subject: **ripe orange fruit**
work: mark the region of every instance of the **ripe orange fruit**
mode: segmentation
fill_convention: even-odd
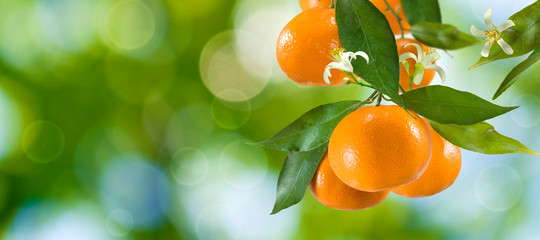
[[[372,192],[368,192],[360,191],[350,187],[338,179],[331,167],[328,158],[328,154],[325,154],[315,174],[310,183],[309,188],[310,191],[317,200],[325,206],[340,210],[361,210],[373,207],[379,204],[386,198],[390,191]]]
[[[299,2],[300,6],[303,11],[313,8],[318,7],[325,7],[327,8],[331,6],[331,0],[299,0]]]
[[[383,0],[371,0],[371,1],[386,17],[394,34],[397,35],[401,34],[401,31],[399,27],[398,21],[392,13],[387,7]],[[401,0],[387,0],[393,11],[398,14],[398,15],[401,19],[401,23],[404,29],[410,29],[411,27],[408,22],[405,15],[401,2]],[[404,30],[404,34],[408,33],[409,31]]]
[[[412,84],[412,89],[409,87],[410,81],[409,76],[405,70],[404,66],[400,62],[400,84],[404,89],[408,91],[429,85],[432,81],[437,71],[430,69],[425,69],[424,75],[422,81],[419,85]],[[397,39],[396,42],[399,56],[405,53],[410,52],[414,54],[418,57],[417,49],[413,46],[405,46],[412,43],[417,44],[421,46],[424,53],[428,53],[432,50],[427,46],[414,39],[403,38],[401,39]],[[415,63],[413,59],[406,59],[409,64],[409,73],[412,74],[414,73],[414,67]]]
[[[391,190],[395,193],[399,195],[412,198],[425,197],[431,196],[443,191],[452,185],[458,176],[461,168],[461,155],[460,148],[452,144],[439,135],[429,124],[424,118],[423,120],[428,126],[432,139],[432,156],[429,164],[426,170],[420,178],[413,182],[404,186]]]
[[[348,185],[361,191],[374,192],[392,189],[411,183],[420,177],[427,167],[431,156],[431,141],[428,128],[416,113],[412,112],[408,113],[399,106],[367,106],[356,110],[344,118],[337,126],[330,137],[328,153],[331,166],[338,178]]]
[[[305,11],[299,14],[288,23],[282,31],[278,39],[276,54],[278,62],[281,68],[290,79],[299,84],[309,86],[321,86],[344,85],[343,80],[346,76],[339,70],[333,69],[331,72],[330,85],[324,82],[323,76],[325,68],[332,61],[329,57],[333,50],[337,48],[342,48],[339,37],[338,32],[334,9],[326,8],[314,8]]]

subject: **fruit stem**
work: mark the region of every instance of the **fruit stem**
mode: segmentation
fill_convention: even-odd
[[[366,102],[365,103],[367,104],[372,103],[379,92],[376,90],[370,95],[370,97],[364,101]]]
[[[387,10],[389,10],[394,16],[398,22],[399,27],[401,32],[401,37],[402,39],[405,38],[404,33],[404,29],[401,22],[402,20],[402,19],[391,7],[387,1],[388,0],[384,0],[385,5],[387,6]]]
[[[383,96],[383,94],[381,93],[379,93],[377,98],[377,102],[376,106],[380,106]]]
[[[335,0],[332,0],[331,3],[330,8],[335,8]],[[320,1],[321,0],[319,0],[319,1]]]

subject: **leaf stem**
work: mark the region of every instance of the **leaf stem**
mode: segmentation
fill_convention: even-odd
[[[358,81],[356,77],[353,73],[345,72],[344,73],[344,74],[353,80],[355,84],[362,86],[367,87],[374,89],[375,89],[374,87],[368,84]]]
[[[403,39],[405,37],[404,34],[404,28],[401,23],[402,19],[391,7],[387,1],[388,0],[384,0],[385,5],[387,6],[387,10],[389,10],[394,16],[398,22],[399,27],[401,32],[401,38]]]

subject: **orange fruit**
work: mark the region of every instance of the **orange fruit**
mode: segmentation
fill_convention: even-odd
[[[446,189],[452,185],[458,176],[461,168],[461,155],[460,148],[452,144],[438,134],[429,124],[427,120],[423,119],[428,126],[432,139],[432,156],[429,164],[426,170],[420,178],[413,182],[404,186],[391,190],[395,193],[402,196],[413,198],[426,197],[434,195]]]
[[[409,87],[410,81],[409,76],[405,70],[404,66],[400,62],[400,85],[407,91],[415,89],[422,87],[428,86],[432,81],[437,71],[430,69],[425,69],[423,78],[420,84],[416,85],[412,82],[412,89]],[[414,54],[418,57],[418,53],[416,47],[412,46],[405,46],[412,43],[420,45],[422,49],[425,54],[429,53],[432,49],[427,46],[414,39],[403,38],[401,39],[397,39],[396,42],[398,51],[398,55],[401,55],[405,53],[410,52]],[[409,64],[409,73],[412,74],[414,73],[414,67],[415,63],[413,59],[406,59]]]
[[[401,34],[401,31],[399,27],[398,21],[392,13],[387,7],[383,0],[370,0],[386,17],[394,34],[397,35]],[[411,27],[408,22],[402,7],[401,0],[386,0],[394,12],[398,14],[401,19],[401,23],[404,29],[410,29]],[[404,30],[404,34],[408,33],[409,31]]]
[[[282,31],[278,39],[276,54],[278,62],[281,68],[290,79],[299,84],[309,86],[321,86],[344,85],[343,80],[346,76],[339,70],[333,69],[331,72],[330,84],[325,83],[323,77],[325,67],[333,61],[329,57],[334,49],[338,48],[342,48],[339,37],[338,32],[334,9],[326,8],[314,8],[305,11],[299,14],[288,23]]]
[[[303,11],[313,8],[318,7],[325,7],[327,8],[331,6],[331,0],[300,0],[299,2],[300,6]]]
[[[374,192],[392,189],[411,183],[420,177],[428,166],[431,155],[431,141],[428,128],[415,112],[407,112],[399,106],[367,106],[356,110],[344,118],[337,126],[330,137],[328,151],[329,158],[331,166],[338,178],[348,185],[361,191]]]
[[[340,210],[361,210],[373,207],[382,202],[386,198],[390,191],[372,192],[368,192],[360,191],[350,187],[338,179],[331,167],[328,158],[328,154],[325,154],[315,174],[310,183],[309,188],[310,191],[319,202],[328,207]]]

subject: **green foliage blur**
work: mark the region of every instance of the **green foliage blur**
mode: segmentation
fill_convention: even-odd
[[[282,27],[300,11],[297,1],[243,0],[0,0],[0,237],[11,240],[56,239],[64,240],[125,239],[493,239],[501,238],[516,239],[540,235],[535,225],[540,219],[538,183],[538,160],[528,156],[512,155],[497,157],[485,156],[464,151],[462,175],[452,188],[435,197],[423,199],[405,199],[393,194],[380,206],[360,212],[343,212],[324,207],[307,192],[301,203],[274,216],[269,216],[275,196],[275,185],[285,154],[244,144],[267,138],[308,110],[322,104],[343,100],[366,98],[371,92],[357,87],[302,87],[288,80],[279,70],[274,53],[275,41]],[[496,102],[505,105],[517,104],[526,109],[492,122],[504,132],[535,149],[539,149],[540,83],[537,79],[540,68],[536,66],[524,75],[518,84]],[[488,97],[515,63],[511,60],[471,72],[465,70],[480,53],[480,49],[466,49],[440,62],[449,72],[449,85]],[[464,29],[482,20],[473,16],[489,1],[462,1],[470,15],[466,18],[449,3],[441,2],[444,20]]]

